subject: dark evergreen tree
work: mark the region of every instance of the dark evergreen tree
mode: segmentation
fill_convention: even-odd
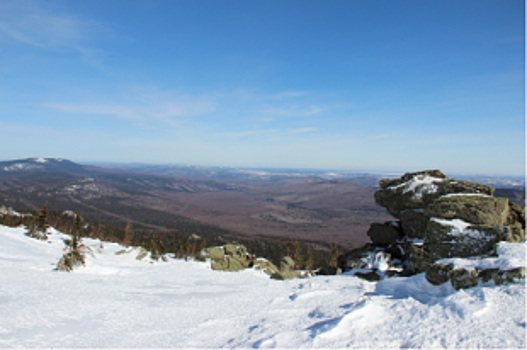
[[[28,230],[25,234],[31,237],[42,240],[47,240],[47,232],[49,227],[48,220],[48,202],[46,201],[39,214],[36,220],[31,220],[28,226]]]
[[[82,219],[79,211],[75,217],[75,222],[70,232],[71,236],[71,239],[65,240],[65,252],[62,257],[57,264],[57,270],[71,272],[75,266],[85,265],[85,255],[90,249],[84,245],[81,240],[80,235],[82,228]]]
[[[335,243],[333,243],[333,245],[328,263],[329,266],[334,267],[338,267],[338,260],[339,252],[338,245]]]
[[[315,258],[313,250],[311,246],[309,244],[307,247],[307,256],[305,264],[305,269],[310,270],[314,269],[315,265]]]
[[[128,247],[132,245],[133,238],[134,234],[132,229],[132,225],[131,222],[128,222],[125,229],[123,242],[122,243],[123,246]]]
[[[186,258],[190,256],[191,255],[192,247],[191,248],[192,243],[190,241],[190,236],[187,232],[184,237],[181,243],[180,248],[179,256],[178,257],[182,258]]]
[[[295,249],[295,246],[291,238],[290,237],[287,246],[287,256],[288,256],[294,259],[293,257]]]
[[[159,260],[161,256],[159,252],[159,248],[157,243],[153,238],[150,242],[149,246],[150,256],[153,260],[157,261]]]
[[[204,238],[200,241],[200,243],[198,247],[197,252],[198,254],[206,248],[207,248],[207,240],[208,239]]]
[[[36,224],[37,230],[45,234],[46,234],[47,231],[49,227],[48,220],[48,202],[46,201],[44,205],[40,211],[39,215],[37,219],[37,223]]]
[[[302,248],[298,240],[296,240],[294,246],[294,250],[293,255],[292,257],[295,263],[295,268],[298,269],[303,269],[305,265],[304,264],[304,257],[302,253]]]

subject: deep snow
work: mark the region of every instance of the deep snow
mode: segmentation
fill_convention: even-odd
[[[54,231],[47,243],[24,236],[24,229],[0,227],[0,347],[101,347],[122,348],[143,347],[199,348],[240,347],[394,348],[414,347],[441,348],[466,347],[493,348],[525,348],[525,282],[500,286],[489,285],[455,292],[448,283],[438,287],[429,284],[422,274],[408,278],[392,278],[375,283],[361,280],[348,274],[283,281],[272,280],[261,271],[219,272],[210,270],[209,264],[171,259],[167,262],[153,263],[135,260],[135,254],[116,255],[122,246],[88,239],[83,240],[93,251],[85,266],[70,273],[54,271],[54,266],[62,254],[64,235]],[[506,245],[500,251],[501,264],[525,266],[525,244]]]

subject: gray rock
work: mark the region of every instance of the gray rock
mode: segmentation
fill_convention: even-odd
[[[369,272],[356,272],[355,274],[356,276],[365,280],[373,282],[378,281],[380,280],[380,276],[375,272],[377,271],[371,271]]]
[[[502,226],[506,224],[509,216],[509,199],[486,196],[474,195],[462,195],[448,196],[439,198],[429,205],[425,211],[425,215],[429,217],[435,217],[449,219],[457,218],[473,224],[479,224],[491,226]]]
[[[399,213],[399,216],[402,230],[407,237],[412,238],[424,238],[424,233],[426,229],[429,219],[429,217],[425,216],[423,209],[416,209],[412,210],[404,210]]]
[[[457,290],[461,289],[465,289],[474,287],[478,285],[478,275],[477,271],[473,270],[459,269],[453,269],[449,274],[449,278],[453,288]]]
[[[372,223],[367,233],[367,234],[371,239],[372,243],[378,245],[389,245],[395,243],[399,237],[399,233],[392,225],[386,224]]]
[[[491,187],[471,182],[454,180],[447,178],[444,174],[437,170],[428,170],[414,173],[408,173],[399,179],[381,180],[380,185],[381,189],[375,193],[375,199],[378,204],[384,207],[396,218],[401,219],[400,213],[407,210],[424,209],[437,199],[445,195],[458,193],[477,194],[492,196],[494,189]]]
[[[339,275],[343,272],[342,271],[340,268],[332,266],[326,266],[318,270],[317,275]]]

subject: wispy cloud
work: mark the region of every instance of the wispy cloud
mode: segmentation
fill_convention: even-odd
[[[293,135],[296,134],[300,134],[311,133],[317,131],[317,129],[312,127],[304,127],[306,128],[301,128],[295,129],[288,131],[288,133]]]
[[[310,94],[306,91],[302,91],[293,90],[289,91],[286,91],[275,94],[269,97],[272,99],[276,99],[278,100],[283,99],[287,99],[304,96],[308,94]]]
[[[173,124],[185,119],[213,112],[217,107],[214,97],[206,96],[197,96],[185,94],[181,94],[171,91],[162,91],[152,88],[147,88],[134,91],[121,92],[121,95],[126,95],[126,97],[121,97],[119,102],[101,103],[71,103],[55,102],[43,104],[49,109],[72,114],[80,114],[100,116],[107,116],[144,123],[146,125],[153,122],[159,122],[167,124]]]
[[[92,37],[99,32],[101,25],[92,21],[87,21],[62,11],[58,8],[50,6],[46,3],[28,0],[8,1],[0,3],[0,34],[29,45],[47,50],[66,51],[74,52],[90,63],[99,65],[104,50],[91,45]]]
[[[379,134],[370,136],[366,139],[371,140],[376,140],[389,138],[393,136],[393,134],[391,133],[386,133],[382,134]]]
[[[266,114],[271,115],[275,115],[292,117],[296,117],[311,116],[316,115],[324,111],[324,109],[320,107],[313,105],[307,107],[300,107],[295,105],[288,107],[266,108],[261,110],[260,112]]]
[[[58,111],[76,114],[103,115],[116,117],[133,120],[139,120],[141,117],[141,113],[134,109],[129,107],[117,105],[107,105],[85,104],[49,103],[44,106],[57,111]]]
[[[236,132],[232,132],[224,133],[223,136],[229,138],[257,137],[258,136],[286,137],[290,136],[303,134],[310,133],[317,131],[317,128],[307,127],[306,128],[290,129],[277,129],[279,128],[271,129],[261,129],[240,131]]]
[[[237,131],[224,133],[221,135],[225,138],[243,138],[248,137],[263,136],[276,135],[280,133],[280,129],[262,129],[258,130],[253,130]]]

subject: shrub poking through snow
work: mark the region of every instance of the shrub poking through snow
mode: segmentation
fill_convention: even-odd
[[[81,227],[81,217],[79,212],[76,217],[75,223],[72,229],[71,234],[72,238],[64,242],[66,246],[65,248],[65,252],[62,257],[57,264],[57,270],[69,272],[73,270],[73,268],[81,265],[85,265],[85,256],[89,251],[89,247],[85,246],[79,236],[80,231]]]
[[[26,235],[40,240],[47,240],[47,231],[49,227],[48,220],[48,202],[46,202],[42,208],[38,216],[35,221],[32,221],[29,225]]]

